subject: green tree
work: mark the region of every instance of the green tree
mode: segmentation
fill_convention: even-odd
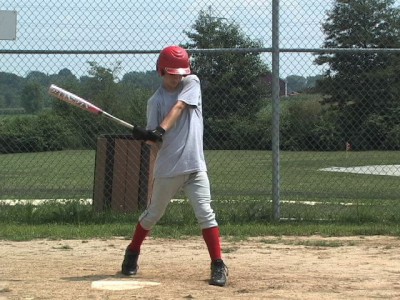
[[[262,82],[261,77],[269,72],[267,65],[262,61],[258,52],[237,52],[226,52],[192,53],[192,67],[202,81],[203,87],[203,107],[206,118],[225,118],[231,116],[249,116],[253,115],[259,111],[262,105],[262,101],[267,95],[267,86]],[[185,31],[185,34],[193,41],[181,46],[188,48],[189,53],[191,49],[236,48],[258,48],[262,47],[261,42],[252,40],[243,33],[239,26],[222,18],[218,18],[211,15],[211,11],[200,11],[199,16],[192,27],[193,31]]]
[[[153,89],[140,87],[133,85],[128,81],[123,81],[118,84],[120,92],[118,100],[124,108],[122,112],[118,115],[123,119],[131,123],[141,126],[146,126],[146,117],[147,101],[153,93]]]
[[[307,81],[307,79],[302,76],[295,75],[291,75],[286,77],[287,84],[289,93],[294,92],[299,92],[303,91],[306,87]]]
[[[306,79],[306,87],[307,91],[314,91],[316,86],[318,82],[318,81],[323,79],[323,75],[316,75],[314,76],[308,76]]]
[[[57,73],[59,74],[53,74],[49,76],[49,81],[54,84],[62,88],[75,93],[80,93],[80,83],[77,77],[68,69],[64,68]],[[45,101],[48,105],[52,107],[54,111],[64,114],[71,112],[71,105],[68,104],[62,101],[60,101],[51,96],[46,93]]]
[[[35,82],[30,82],[32,83],[29,83],[23,88],[22,93],[21,99],[22,105],[26,112],[30,114],[39,112],[42,108],[43,104],[42,97],[41,88],[40,84]]]
[[[122,79],[118,84],[120,91],[118,101],[119,100],[125,109],[121,117],[130,122],[142,126],[146,126],[146,117],[147,101],[158,87],[161,85],[161,78],[156,71],[149,71],[147,72],[130,72],[124,75]]]
[[[391,74],[390,69],[395,62],[396,54],[381,52],[365,51],[363,52],[350,52],[322,53],[316,58],[316,63],[320,65],[326,64],[330,67],[326,72],[323,80],[319,81],[318,88],[325,95],[324,104],[334,105],[334,109],[339,110],[342,116],[340,125],[342,131],[346,133],[346,138],[354,141],[361,149],[369,149],[375,146],[384,147],[376,141],[382,141],[382,133],[388,125],[383,120],[395,108],[399,106],[399,94],[394,92],[393,84],[398,85]],[[355,0],[349,1],[337,0],[333,8],[328,14],[327,19],[323,26],[326,37],[324,44],[324,48],[345,48],[360,49],[391,48],[399,46],[400,26],[400,9],[394,8],[394,0]]]
[[[4,100],[4,105],[8,108],[12,108],[21,107],[21,100],[20,102],[21,92],[26,82],[25,78],[16,75],[11,73],[0,72],[0,95],[2,95]]]
[[[82,94],[88,99],[92,99],[92,101],[106,111],[111,113],[115,113],[119,109],[118,104],[115,100],[116,96],[118,92],[117,83],[117,78],[120,70],[120,66],[121,62],[117,62],[112,68],[108,68],[101,66],[97,63],[93,61],[89,62],[90,68],[88,72],[90,76],[82,80],[83,88]]]
[[[31,71],[26,77],[26,81],[30,82],[34,82],[38,83],[43,86],[45,86],[49,85],[49,78],[45,73],[37,71]]]
[[[50,75],[49,77],[49,81],[54,84],[58,85],[68,90],[75,87],[75,88],[79,85],[79,81],[77,77],[67,68],[65,68],[60,70],[57,74]]]
[[[121,83],[126,84],[132,87],[141,88],[143,88],[154,91],[159,87],[162,81],[161,77],[158,75],[157,71],[152,71],[141,72],[133,71],[125,74],[122,78]]]

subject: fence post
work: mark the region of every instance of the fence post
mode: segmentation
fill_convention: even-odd
[[[280,91],[279,78],[279,0],[273,0],[272,3],[272,103],[273,101],[272,109],[273,113],[272,122],[272,173],[272,181],[273,213],[274,213],[273,217],[276,222],[280,219],[280,157],[279,148],[280,144],[279,140],[280,114],[280,100],[279,95]]]

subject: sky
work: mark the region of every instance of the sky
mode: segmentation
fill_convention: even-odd
[[[185,31],[193,31],[191,27],[198,17],[200,10],[209,11],[215,16],[239,25],[244,34],[252,39],[261,41],[265,48],[271,47],[272,0],[222,0],[218,1],[194,0],[179,1],[139,0],[88,0],[84,1],[80,0],[61,1],[55,0],[3,0],[0,6],[0,10],[17,10],[17,39],[13,41],[0,40],[0,49],[7,50],[119,50],[158,51],[167,45],[184,43],[189,41]],[[136,55],[114,55],[110,56],[100,55],[54,55],[0,54],[0,71],[13,73],[24,76],[31,71],[38,71],[53,74],[66,67],[78,76],[87,75],[89,61],[94,61],[111,69],[116,62],[121,62],[121,74],[133,71],[154,70],[157,54]],[[334,0],[280,0],[280,48],[320,48],[324,39],[321,25],[326,17],[327,11],[332,8]],[[314,57],[310,54],[288,53],[280,53],[280,74],[283,78],[289,75],[311,76],[321,74],[324,69],[313,64]],[[261,54],[266,63],[271,67],[271,54]]]

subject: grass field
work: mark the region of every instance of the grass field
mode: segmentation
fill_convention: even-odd
[[[283,218],[308,219],[336,219],[339,215],[343,218],[388,219],[398,219],[395,213],[399,207],[399,176],[394,176],[325,172],[319,170],[328,167],[338,167],[398,164],[399,152],[344,152],[282,152],[280,162],[280,179],[281,213]],[[92,198],[94,177],[95,151],[69,151],[0,155],[0,199],[71,199]],[[223,207],[232,202],[237,210],[236,218],[269,220],[271,215],[272,167],[271,153],[266,151],[207,151],[206,155],[215,205]],[[235,215],[232,210],[225,213]],[[177,195],[178,199],[184,195]],[[225,214],[222,208],[223,219]]]
[[[295,211],[298,218],[300,210],[297,203],[307,203],[306,210],[311,214],[315,214],[314,210],[323,211],[330,205],[329,211],[344,211],[344,204],[356,204],[373,205],[379,210],[397,206],[399,198],[399,177],[394,176],[325,172],[319,170],[328,167],[341,167],[398,164],[399,152],[344,152],[282,152],[280,156],[280,194],[282,201],[282,213],[290,219]],[[93,190],[95,159],[95,151],[83,150],[81,151],[67,151],[0,155],[0,199],[71,199],[92,198]],[[270,206],[272,186],[272,161],[271,152],[263,151],[206,151],[206,157],[209,170],[213,199],[219,201],[260,202],[254,206]],[[325,209],[316,208],[322,205]],[[320,218],[327,218],[325,214]]]
[[[395,176],[325,172],[319,169],[335,166],[339,167],[398,164],[399,152],[282,152],[280,161],[281,177],[281,222],[277,225],[272,217],[272,160],[270,151],[207,151],[206,155],[212,187],[213,203],[219,221],[224,227],[225,234],[240,236],[271,234],[297,234],[304,235],[316,233],[331,235],[366,234],[391,234],[396,235],[400,232],[399,177]],[[61,151],[55,152],[0,155],[0,199],[69,199],[92,198],[95,158],[95,151]],[[0,238],[27,239],[34,237],[79,237],[125,235],[131,234],[132,224],[137,219],[139,212],[131,214],[121,214],[110,212],[94,212],[91,206],[72,200],[66,204],[57,203],[51,200],[38,207],[31,205],[11,205],[0,204]],[[166,214],[160,222],[154,235],[174,237],[198,233],[198,227],[189,204],[185,201],[171,203]]]
[[[352,201],[361,199],[394,200],[399,199],[399,178],[394,176],[382,176],[358,174],[324,172],[319,169],[335,166],[346,167],[350,166],[387,165],[399,163],[400,153],[396,152],[343,152],[281,152],[280,160],[281,180],[281,195],[283,200],[328,201]],[[207,153],[209,164],[210,174],[215,196],[228,195],[232,197],[243,196],[259,199],[271,198],[272,185],[272,161],[271,152],[251,151],[213,151]]]
[[[399,152],[342,152],[282,152],[280,159],[280,170],[281,198],[285,200],[328,201],[391,200],[397,200],[399,196],[399,177],[344,173],[324,172],[319,169],[336,166],[338,167],[398,164],[400,156]],[[93,189],[95,158],[95,151],[83,150],[81,151],[67,151],[0,155],[0,199],[68,199],[91,198]],[[272,181],[272,160],[271,153],[266,151],[207,151],[206,156],[214,199],[240,199],[263,200],[271,199]]]
[[[66,198],[71,199],[88,198],[92,198],[95,158],[95,152],[84,150],[82,151],[66,151],[52,152],[30,153],[0,155],[0,199],[53,199]]]

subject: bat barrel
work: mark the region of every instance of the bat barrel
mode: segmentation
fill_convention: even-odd
[[[100,114],[103,112],[100,108],[80,97],[53,84],[49,87],[49,94],[63,101],[95,114]]]
[[[80,97],[53,84],[49,88],[49,94],[59,99],[72,105],[95,114],[98,115],[102,115],[132,130],[134,127],[133,125],[126,122],[104,111],[100,108]]]

